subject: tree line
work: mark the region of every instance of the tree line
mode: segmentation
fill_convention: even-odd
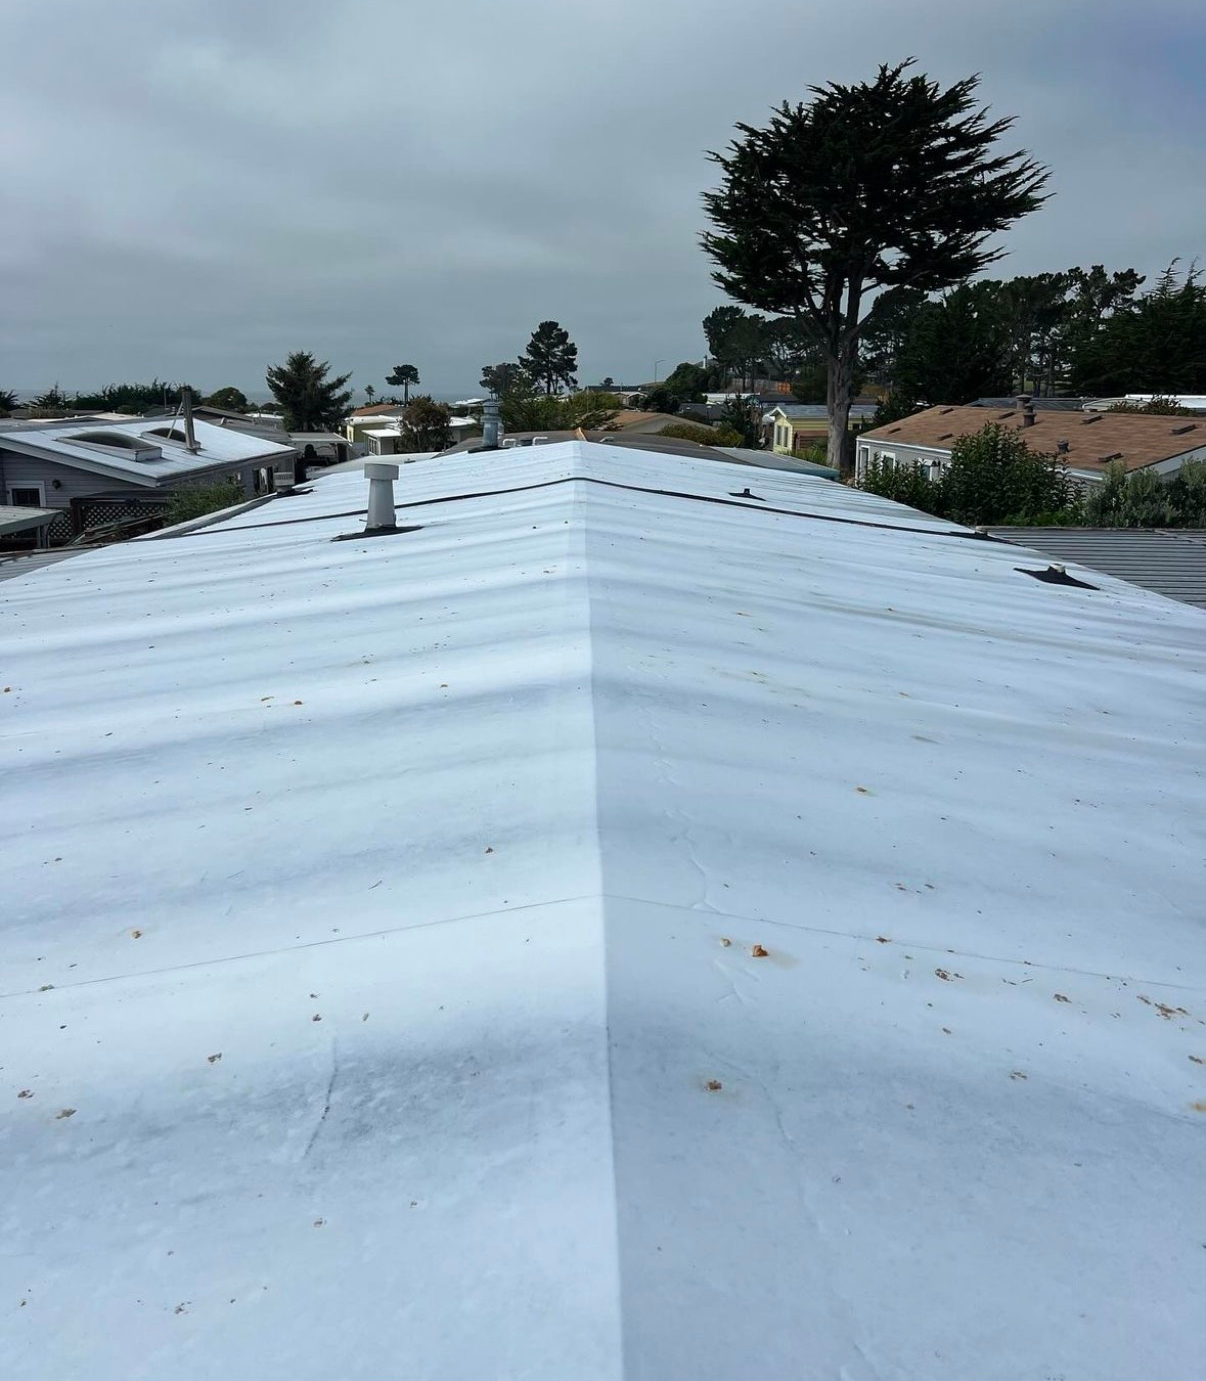
[[[880,295],[861,333],[853,371],[856,391],[872,384],[889,396],[878,421],[889,421],[928,405],[968,404],[978,398],[1017,394],[1110,396],[1140,392],[1168,395],[1206,391],[1206,289],[1194,267],[1180,274],[1174,262],[1147,292],[1140,292],[1145,277],[1133,268],[1109,272],[1103,265],[1004,279],[980,279],[957,284],[937,295],[900,287]],[[761,378],[788,382],[798,402],[825,403],[827,375],[822,349],[806,328],[792,318],[770,318],[733,306],[715,308],[702,322],[715,368],[681,364],[661,387],[655,403],[687,401],[706,387],[734,381],[744,387]]]

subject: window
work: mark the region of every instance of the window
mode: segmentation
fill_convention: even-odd
[[[9,491],[10,502],[13,506],[43,508],[45,503],[42,485],[31,486],[13,487]]]

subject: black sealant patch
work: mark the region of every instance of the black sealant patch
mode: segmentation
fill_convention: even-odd
[[[1051,566],[1040,570],[1025,568],[1014,568],[1020,573],[1026,574],[1042,582],[1098,591],[1099,587],[1072,577],[1062,568]]]
[[[762,497],[752,493],[747,485],[741,492],[730,492],[730,497],[737,498],[753,499],[759,502],[766,502]]]
[[[362,538],[373,538],[399,535],[421,530],[423,525],[385,527],[361,530],[357,532],[337,535],[330,540],[337,542],[355,540]]]

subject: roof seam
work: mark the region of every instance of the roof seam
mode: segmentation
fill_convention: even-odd
[[[954,529],[943,531],[936,528],[780,508],[764,503],[747,503],[719,495],[700,494],[628,484],[587,475],[569,475],[557,479],[502,489],[455,494],[394,504],[397,511],[429,507],[435,505],[540,490],[573,483],[585,483],[630,492],[691,500],[753,511],[822,522],[965,541],[977,535],[968,530]],[[327,521],[333,518],[365,516],[365,508],[347,512],[316,515],[308,518],[284,519],[268,523],[243,525],[236,529],[215,527],[199,532],[171,534],[170,539],[177,540],[185,537]],[[164,540],[169,539],[169,534],[161,534]]]

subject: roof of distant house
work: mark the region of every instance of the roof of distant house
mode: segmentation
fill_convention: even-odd
[[[860,435],[860,443],[872,442],[886,447],[895,444],[949,451],[960,436],[976,433],[991,422],[1020,435],[1031,450],[1060,455],[1070,469],[1092,473],[1104,471],[1112,461],[1120,461],[1128,471],[1169,460],[1206,447],[1206,421],[1176,416],[1136,415],[1105,412],[1038,412],[1032,425],[1023,426],[1023,413],[1016,405],[998,412],[975,406],[934,407]]]
[[[94,419],[59,422],[47,428],[9,430],[0,422],[0,448],[142,486],[156,487],[173,478],[263,460],[278,464],[294,453],[294,448],[265,440],[257,435],[200,421],[193,423],[197,452],[186,450],[184,423],[164,418],[97,424]]]
[[[1003,527],[990,529],[996,537],[1039,550],[1057,562],[1073,563],[1117,577],[1171,599],[1206,609],[1206,530],[1101,529],[1077,527],[1047,526],[1038,528]]]
[[[404,410],[403,404],[380,403],[355,409],[348,415],[352,418],[369,418],[396,415],[400,416]]]
[[[686,424],[706,430],[711,430],[711,424],[691,418],[672,414],[636,409],[620,409],[608,425],[608,430],[614,430],[626,433],[658,433],[668,426]]]
[[[1118,397],[1087,400],[1086,406],[1098,410],[1107,409],[1119,403],[1131,403],[1140,405],[1149,404],[1158,398],[1193,412],[1206,412],[1206,395],[1167,395],[1144,393],[1133,393]]]
[[[771,420],[776,413],[788,420],[825,420],[828,415],[826,405],[813,405],[794,403],[777,403],[765,411],[763,420]],[[850,418],[863,418],[873,416],[876,409],[875,403],[853,403],[850,410]]]
[[[197,531],[95,551],[7,584],[0,602],[4,973],[5,1296],[0,1371],[5,1378],[110,1377],[796,1377],[1190,1377],[1201,1373],[1201,1170],[1206,953],[1195,823],[1206,815],[1206,648],[1201,613],[1077,566],[1078,585],[1051,579],[1046,558],[830,481],[642,450],[612,440],[436,458],[400,468],[397,534],[363,537],[367,483],[351,472]]]
[[[1081,411],[1090,400],[1082,397],[1065,397],[1035,396],[1030,400],[1035,411]],[[983,397],[975,400],[970,406],[994,409],[998,411],[1012,409],[1018,407],[1018,396],[1004,397]]]

